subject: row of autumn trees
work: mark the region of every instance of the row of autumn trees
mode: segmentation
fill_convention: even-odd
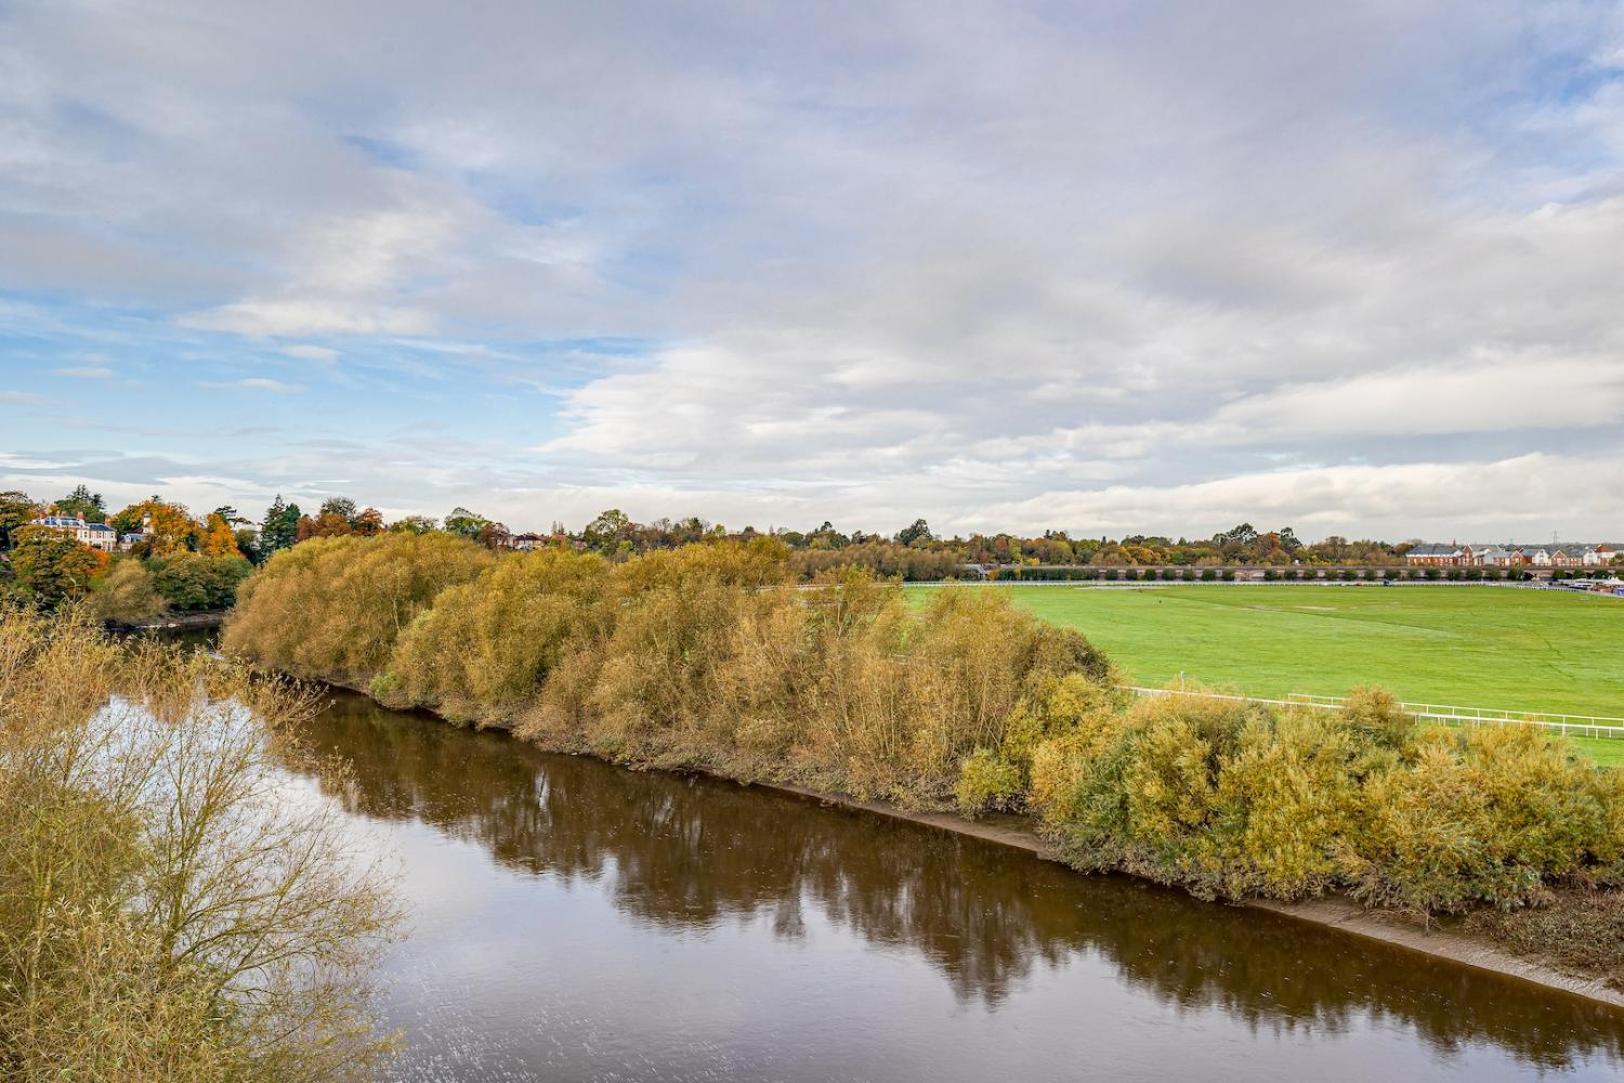
[[[884,576],[918,581],[960,577],[968,564],[1010,569],[1033,566],[1114,567],[1159,566],[1215,567],[1241,565],[1399,566],[1410,544],[1329,537],[1316,543],[1302,543],[1291,528],[1260,532],[1247,522],[1203,540],[1131,534],[1122,538],[1074,538],[1065,531],[1047,531],[1037,537],[1007,533],[940,536],[922,518],[893,534],[842,532],[827,521],[809,532],[777,527],[766,532],[789,548],[793,568],[804,580],[832,567],[859,566]],[[616,560],[702,541],[749,540],[764,533],[751,526],[735,532],[697,517],[639,523],[619,509],[607,509],[576,532],[555,521],[548,534],[515,535],[502,523],[458,507],[442,521],[411,515],[388,525],[376,508],[358,509],[353,499],[330,498],[313,517],[278,497],[261,523],[258,544],[260,558],[312,537],[371,536],[388,531],[420,534],[439,529],[497,549],[509,548],[522,539],[526,548],[554,546],[596,553]]]
[[[504,525],[461,507],[456,508],[441,521],[423,515],[408,515],[389,523],[375,506],[359,507],[353,499],[341,496],[329,498],[321,504],[314,515],[304,514],[297,503],[287,503],[279,493],[266,511],[257,530],[247,530],[241,543],[245,551],[257,564],[279,551],[313,538],[354,536],[369,537],[387,532],[417,534],[444,531],[482,544],[492,549],[509,547],[512,537]]]
[[[501,522],[458,506],[441,520],[413,514],[388,522],[380,510],[338,495],[309,513],[278,495],[257,523],[225,505],[201,516],[156,496],[109,515],[102,498],[81,485],[65,497],[45,505],[17,492],[0,494],[0,555],[15,547],[8,539],[15,530],[21,547],[0,570],[14,586],[49,604],[98,592],[107,618],[132,622],[150,618],[166,609],[191,610],[229,607],[242,575],[277,552],[314,538],[445,532],[491,548],[562,548],[596,553],[614,561],[703,541],[748,540],[763,535],[752,526],[736,532],[696,517],[639,523],[618,509],[606,510],[576,532],[555,522],[548,533],[515,535]],[[1080,577],[1096,574],[1081,569],[1181,568],[1190,579],[1200,570],[1239,565],[1274,567],[1397,567],[1410,544],[1330,537],[1315,543],[1302,543],[1290,527],[1263,532],[1246,523],[1202,540],[1133,534],[1117,539],[1072,536],[1063,530],[1030,536],[1008,533],[940,536],[920,518],[892,535],[841,531],[828,521],[809,531],[773,527],[768,533],[788,548],[792,572],[804,582],[834,568],[857,566],[883,577],[917,581],[964,577],[968,565],[979,565],[995,578]],[[129,567],[27,522],[49,512],[107,523],[121,536],[138,535]]]
[[[93,612],[107,620],[133,624],[169,614],[224,609],[233,603],[237,586],[252,568],[242,545],[252,547],[253,531],[241,532],[235,510],[225,506],[198,518],[183,506],[154,496],[109,514],[103,497],[82,485],[57,501],[41,502],[20,491],[0,492],[0,595],[17,595],[47,610],[90,596]],[[111,554],[83,543],[66,530],[32,522],[53,515],[108,525],[121,538],[132,538],[130,548]]]
[[[21,491],[0,492],[0,594],[14,594],[47,609],[88,597],[94,613],[113,623],[140,624],[169,614],[226,609],[233,605],[238,584],[258,565],[276,552],[314,538],[350,536],[369,537],[389,531],[408,534],[445,532],[500,550],[512,542],[506,527],[459,506],[441,521],[413,514],[387,524],[379,510],[340,496],[328,499],[311,515],[278,496],[257,524],[227,504],[201,515],[157,495],[110,513],[103,497],[81,484],[60,500],[40,501]],[[50,515],[108,525],[122,541],[118,553],[109,554],[77,540],[69,530],[32,523]]]
[[[1002,567],[1040,565],[1103,566],[1346,565],[1379,566],[1400,564],[1410,544],[1330,537],[1315,543],[1302,543],[1290,527],[1261,532],[1247,522],[1208,538],[1192,539],[1132,534],[1118,539],[1071,536],[1067,531],[1051,530],[1032,537],[1008,532],[945,536],[937,534],[922,518],[893,534],[843,532],[827,521],[809,531],[775,527],[768,532],[789,547],[795,565],[805,579],[829,566],[860,565],[883,574],[923,579],[949,577],[968,564]],[[735,532],[695,517],[639,524],[617,509],[609,509],[573,535],[555,523],[551,536],[572,542],[574,547],[619,558],[721,537],[747,540],[761,533],[751,526]]]

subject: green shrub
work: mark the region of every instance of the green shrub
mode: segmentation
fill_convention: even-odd
[[[979,749],[963,761],[955,794],[958,808],[967,815],[976,815],[988,809],[1010,811],[1020,808],[1026,794],[1026,784],[1019,766],[1000,759],[987,749]]]
[[[1123,706],[1123,695],[1107,662],[1088,648],[1093,656],[1079,663],[1076,671],[1038,678],[1010,711],[1000,742],[995,748],[978,748],[962,769],[957,801],[961,812],[973,816],[990,809],[1025,810],[1028,796],[1034,789],[1034,759],[1040,749],[1060,739],[1070,739],[1080,732],[1086,735],[1096,733],[1103,719],[1113,717]],[[988,776],[995,766],[1008,786],[994,792],[979,781],[966,783],[965,778],[972,773],[978,780]],[[977,803],[970,795],[985,791],[990,800]],[[1063,666],[1046,667],[1050,673],[1064,670]],[[1059,769],[1062,765],[1052,764],[1050,769]]]
[[[1619,860],[1619,785],[1611,774],[1574,756],[1565,745],[1528,726],[1489,726],[1462,732],[1437,729],[1423,735],[1405,768],[1386,772],[1373,779],[1369,794],[1369,819],[1359,843],[1362,869],[1353,886],[1366,901],[1424,911],[1458,911],[1477,901],[1510,908],[1544,900],[1549,881],[1586,875],[1609,876]]]
[[[1249,719],[1238,737],[1234,751],[1222,764],[1215,793],[1211,843],[1204,853],[1206,863],[1219,869],[1221,893],[1233,897],[1255,894],[1289,899],[1318,894],[1335,885],[1347,868],[1347,849],[1363,808],[1360,784],[1371,763],[1363,755],[1357,733],[1336,715],[1307,709]]]
[[[1405,713],[1395,696],[1383,689],[1361,685],[1351,690],[1346,698],[1341,711],[1341,719],[1356,732],[1360,738],[1376,747],[1392,750],[1402,750],[1414,737],[1418,729],[1414,717]]]
[[[237,603],[222,634],[222,647],[265,668],[362,687],[384,668],[399,636],[445,587],[470,580],[495,561],[490,551],[465,539],[438,532],[421,535],[391,533],[368,538],[351,536],[313,539],[276,553],[239,587]]]
[[[94,586],[89,602],[91,610],[98,619],[119,624],[135,624],[156,619],[168,611],[169,603],[158,591],[152,574],[145,562],[131,557],[114,559],[105,577]]]
[[[1118,713],[1107,710],[1042,736],[1030,756],[1029,801],[1068,861],[1084,869],[1121,868],[1207,896],[1296,898],[1344,888],[1370,903],[1427,913],[1457,911],[1477,902],[1506,907],[1541,902],[1556,883],[1614,884],[1624,873],[1624,779],[1597,768],[1533,727],[1504,726],[1468,731],[1419,731],[1387,693],[1363,688],[1337,713],[1296,709],[1276,712],[1230,700],[1177,696],[1154,697]]]
[[[432,707],[453,720],[509,724],[535,700],[548,673],[581,641],[601,635],[608,579],[606,562],[597,555],[554,549],[515,555],[485,569],[469,582],[449,586],[405,629],[391,654],[388,671],[372,682],[373,695],[388,704]]]
[[[183,612],[192,612],[226,609],[234,603],[238,587],[253,569],[246,559],[235,556],[207,556],[190,552],[183,552],[167,558],[154,558],[148,562],[154,588],[171,609]]]

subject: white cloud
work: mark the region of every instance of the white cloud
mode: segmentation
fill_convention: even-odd
[[[340,356],[339,351],[331,348],[307,344],[298,344],[282,348],[282,354],[298,359],[314,361],[325,364],[330,364],[336,362]]]
[[[1199,432],[1206,439],[1254,443],[1288,443],[1315,436],[1359,437],[1478,432],[1507,434],[1529,429],[1614,426],[1624,417],[1624,359],[1541,358],[1535,350],[1508,360],[1485,357],[1475,364],[1445,369],[1408,368],[1313,384],[1293,384],[1223,405]]]
[[[1048,492],[1027,500],[993,505],[969,518],[973,524],[988,527],[1013,523],[1032,529],[1047,524],[1067,527],[1085,534],[1128,530],[1199,536],[1246,521],[1265,526],[1293,525],[1306,536],[1371,532],[1396,539],[1412,535],[1438,537],[1455,532],[1492,536],[1513,532],[1544,534],[1552,522],[1618,523],[1624,515],[1624,494],[1595,483],[1593,464],[1581,458],[1532,454],[1499,460],[1447,463],[1407,463],[1384,466],[1341,466],[1254,473],[1183,485],[1110,487],[1092,492]]]
[[[227,331],[250,336],[296,336],[312,334],[396,335],[401,334],[428,334],[433,328],[432,319],[425,314],[404,308],[355,304],[312,297],[295,299],[253,300],[225,305],[209,311],[185,316],[178,320],[182,326],[204,330]]]
[[[50,470],[72,465],[72,461],[3,452],[0,452],[0,467],[17,470]]]
[[[287,383],[275,379],[262,377],[250,377],[232,381],[207,381],[200,383],[203,387],[214,390],[242,389],[279,394],[293,394],[302,393],[307,389],[302,386]]]

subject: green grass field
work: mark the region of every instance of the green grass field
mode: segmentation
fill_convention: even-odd
[[[1140,684],[1159,685],[1182,676],[1211,686],[1272,698],[1292,692],[1339,695],[1360,684],[1380,684],[1407,700],[1491,708],[1624,717],[1624,601],[1556,592],[1478,587],[1387,587],[1175,585],[1137,589],[1046,586],[997,587],[1038,616],[1078,628]],[[917,600],[934,587],[909,588]]]
[[[1616,768],[1624,765],[1624,740],[1584,738],[1572,738],[1571,740],[1596,762],[1604,766]]]

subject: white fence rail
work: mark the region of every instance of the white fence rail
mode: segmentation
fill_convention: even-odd
[[[1624,717],[1578,715],[1535,711],[1515,711],[1441,704],[1402,702],[1398,705],[1407,713],[1424,720],[1456,725],[1532,725],[1559,732],[1564,735],[1616,739],[1624,739]],[[1340,710],[1346,703],[1346,697],[1291,694],[1281,700],[1174,688],[1154,688],[1134,686],[1130,690],[1141,696],[1175,695],[1204,697],[1277,706],[1298,706],[1327,710]]]

